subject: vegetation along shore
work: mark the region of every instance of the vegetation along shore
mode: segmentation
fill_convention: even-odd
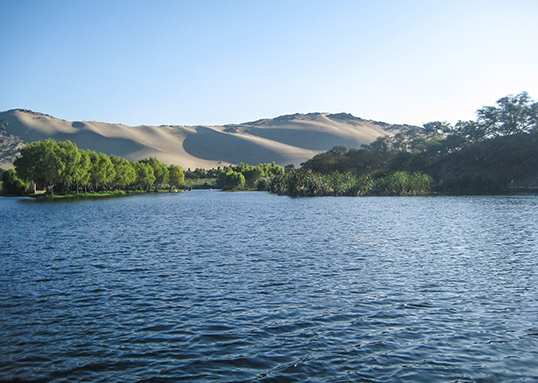
[[[311,196],[422,195],[439,193],[454,194],[492,194],[522,191],[529,192],[538,191],[538,104],[525,92],[500,98],[494,106],[485,106],[477,111],[477,120],[459,121],[454,125],[443,121],[428,122],[421,127],[403,126],[396,134],[381,136],[370,144],[355,148],[337,146],[302,163],[300,169],[290,165],[283,168],[274,163],[255,166],[243,164],[208,170],[199,168],[185,171],[178,165],[165,165],[153,157],[136,162],[117,157],[80,149],[69,141],[59,142],[49,139],[26,145],[14,163],[15,168],[2,172],[2,189],[4,194],[22,195],[31,193],[31,183],[51,194],[69,195],[87,193],[117,193],[197,188],[217,188],[225,190],[262,190],[277,194],[295,196]]]

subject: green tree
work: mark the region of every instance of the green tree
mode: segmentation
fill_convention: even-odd
[[[225,190],[236,189],[240,189],[244,188],[245,184],[245,178],[242,173],[237,172],[230,168],[221,171],[217,177],[216,184],[218,188]]]
[[[485,106],[477,111],[478,119],[478,123],[482,124],[489,135],[496,136],[508,135],[522,133],[528,133],[536,129],[538,121],[538,103],[533,101],[530,97],[527,92],[522,92],[516,95],[509,95],[498,100],[496,106]]]
[[[454,130],[453,126],[449,123],[445,121],[434,121],[423,124],[423,131],[426,136],[431,137],[441,135],[445,135],[450,133]]]
[[[90,167],[90,182],[95,192],[102,188],[106,190],[111,183],[113,182],[115,174],[114,166],[109,158],[106,154],[93,152],[89,152],[89,156],[91,164]]]
[[[82,156],[81,152],[75,144],[69,141],[65,141],[63,142],[58,142],[58,154],[63,164],[63,168],[58,181],[65,192],[70,190],[71,185],[75,184],[83,175],[82,172],[90,170],[81,161],[83,156]]]
[[[89,152],[84,150],[79,150],[80,156],[76,167],[73,174],[73,179],[72,181],[75,186],[78,194],[79,188],[83,187],[87,193],[87,187],[90,186],[90,176],[91,164]]]
[[[2,184],[2,188],[4,193],[14,195],[23,195],[28,188],[28,183],[23,181],[19,178],[15,169],[8,169],[10,170],[3,171],[1,176]]]
[[[149,191],[151,187],[155,182],[156,177],[155,177],[153,168],[149,163],[141,162],[133,162],[133,166],[136,172],[135,186],[140,189],[145,189]]]
[[[169,181],[170,189],[173,187],[178,188],[182,185],[184,184],[185,178],[184,172],[180,166],[174,165],[173,164],[168,167],[169,173]]]
[[[242,173],[245,178],[246,184],[246,185],[250,187],[252,187],[256,184],[257,180],[261,178],[264,174],[264,169],[260,166],[250,166],[243,172]]]
[[[285,165],[284,168],[285,172],[291,171],[295,169],[295,165],[293,164],[287,164],[289,165]]]
[[[283,167],[279,166],[273,161],[272,163],[266,164],[260,164],[259,167],[261,167],[263,175],[261,176],[266,177],[271,177],[285,174],[285,171]]]
[[[168,167],[164,164],[160,162],[154,157],[150,157],[149,159],[145,159],[138,162],[149,164],[153,168],[153,172],[155,179],[153,185],[157,191],[158,188],[168,184],[169,180],[169,172]]]
[[[30,143],[21,149],[20,156],[15,159],[14,163],[17,173],[24,181],[32,181],[39,185],[48,187],[52,195],[54,186],[62,180],[62,175],[66,165],[62,158],[61,150],[57,142],[51,139],[46,140]]]
[[[470,121],[458,121],[455,127],[456,131],[455,135],[458,135],[462,137],[466,140],[470,142],[476,142],[481,141],[487,138],[488,130],[487,126],[476,121],[468,120]]]
[[[110,159],[114,167],[115,173],[114,177],[112,181],[112,186],[116,189],[124,189],[135,182],[137,175],[134,167],[132,163],[125,159],[115,156],[110,156]]]

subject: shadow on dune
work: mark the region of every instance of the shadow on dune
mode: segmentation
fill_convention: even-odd
[[[85,149],[112,155],[128,158],[135,153],[148,149],[149,148],[132,140],[121,138],[116,138],[106,137],[92,131],[82,130],[74,134],[58,133],[51,136],[54,140],[61,141],[69,140],[77,145],[81,149]]]
[[[280,163],[285,163],[292,162],[293,158],[282,153],[268,149],[240,137],[219,132],[209,128],[203,127],[196,127],[196,134],[191,134],[186,137],[183,143],[184,150],[192,156],[207,160],[216,161],[221,161],[227,163],[238,163],[242,162],[248,164],[257,165],[260,163],[269,163],[273,161]]]
[[[360,143],[355,140],[337,136],[333,134],[324,132],[318,132],[310,130],[303,130],[279,128],[268,128],[264,129],[260,128],[249,128],[248,131],[252,135],[271,140],[296,147],[311,150],[326,150],[335,146],[343,146],[352,148],[356,148],[360,146]]]

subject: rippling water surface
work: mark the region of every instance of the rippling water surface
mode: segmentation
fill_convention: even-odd
[[[538,382],[538,196],[493,197],[337,198],[294,199],[259,193],[194,192],[139,196],[101,200],[49,202],[0,197],[0,380],[78,382],[190,381],[195,382],[395,382],[476,382]]]

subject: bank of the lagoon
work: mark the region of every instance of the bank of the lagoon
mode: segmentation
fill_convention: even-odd
[[[28,198],[0,198],[0,380],[50,382],[115,381],[153,381],[236,382],[256,381],[369,382],[528,382],[538,380],[538,196],[306,198],[281,197],[265,193],[217,193],[197,190],[186,193],[156,193],[116,199],[84,199],[52,203]]]
[[[95,198],[118,197],[139,195],[143,194],[164,193],[176,193],[186,191],[182,189],[180,190],[171,190],[147,191],[133,190],[129,191],[121,190],[117,190],[106,192],[107,191],[97,192],[85,192],[65,194],[57,194],[41,193],[31,194],[27,197],[43,200],[58,199],[82,199]]]

